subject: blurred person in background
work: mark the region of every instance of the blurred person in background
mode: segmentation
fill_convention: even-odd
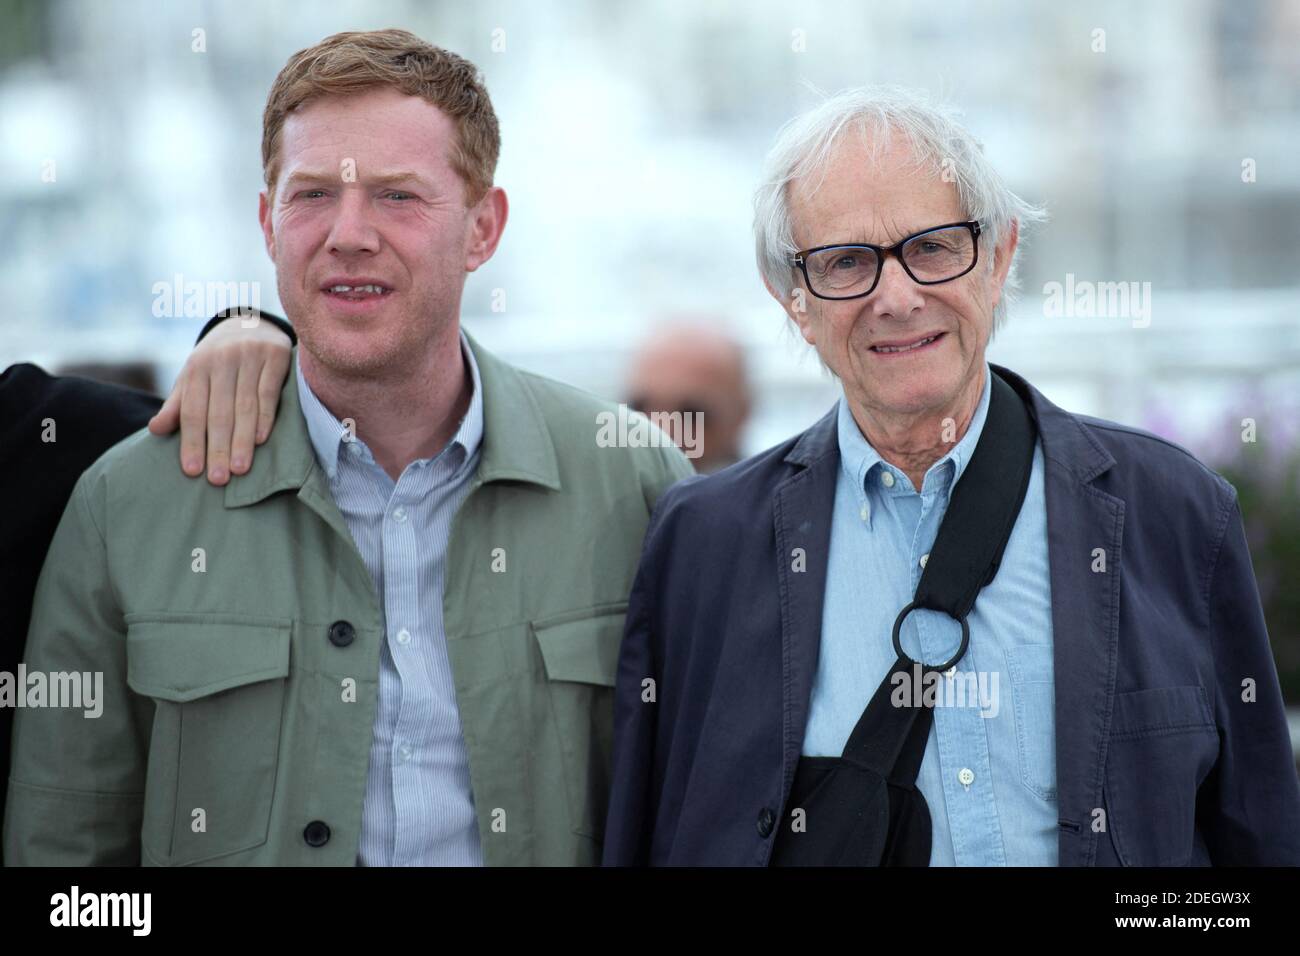
[[[692,444],[698,443],[698,455],[691,458],[694,448],[685,449],[698,473],[709,474],[740,460],[743,431],[750,416],[752,401],[743,348],[735,338],[704,320],[673,319],[643,342],[633,357],[625,389],[627,405],[649,416],[662,415],[672,439],[682,448],[684,440],[683,430],[691,428],[690,416],[701,425],[702,434],[689,436]]]

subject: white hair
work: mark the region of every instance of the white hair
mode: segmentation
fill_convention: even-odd
[[[965,217],[982,222],[981,240],[987,239],[985,260],[991,269],[993,258],[991,251],[1015,221],[1021,226],[1047,219],[1045,209],[1029,204],[1009,189],[984,154],[982,145],[959,120],[956,108],[934,102],[925,92],[893,86],[873,86],[842,91],[788,122],[780,131],[765,160],[761,184],[756,192],[754,229],[758,264],[764,280],[785,299],[794,289],[794,271],[789,259],[796,251],[788,186],[797,181],[808,196],[820,187],[838,141],[847,130],[859,132],[874,162],[888,146],[893,131],[905,136],[918,168],[930,167],[955,184]],[[1018,289],[1016,252],[994,312],[994,331],[1005,322],[1009,302]]]

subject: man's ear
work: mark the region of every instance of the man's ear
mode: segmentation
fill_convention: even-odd
[[[765,276],[762,280],[768,292],[780,305],[794,323],[807,343],[815,346],[815,338],[813,326],[809,312],[809,294],[800,284],[792,285],[789,295],[782,295]]]
[[[265,245],[270,259],[274,262],[276,258],[273,229],[271,214],[271,199],[267,191],[263,190],[259,195],[258,219],[263,233]]]
[[[991,304],[996,305],[1001,297],[1004,284],[1014,257],[1014,253],[1018,244],[1018,220],[1012,219],[1005,235],[995,248],[991,275],[990,280],[993,286],[991,293]]]
[[[473,272],[491,258],[500,242],[508,216],[508,202],[506,194],[502,188],[493,185],[471,211],[471,219],[466,254],[466,271]]]

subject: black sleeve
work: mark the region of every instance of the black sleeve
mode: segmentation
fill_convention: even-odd
[[[17,364],[0,373],[0,460],[6,464],[0,471],[0,545],[0,672],[15,673],[23,652],[36,584],[56,529],[73,488],[83,471],[114,444],[145,426],[162,405],[162,399],[141,391],[75,377],[52,377],[34,364]],[[0,706],[0,781],[7,780],[13,709]],[[0,785],[0,816],[4,810],[5,788]]]
[[[275,325],[289,337],[292,345],[297,345],[296,335],[291,324],[283,318],[267,312],[259,311],[260,318],[270,322]],[[196,341],[196,345],[220,322],[232,317],[232,313],[238,313],[239,307],[221,311],[208,321],[200,332]]]

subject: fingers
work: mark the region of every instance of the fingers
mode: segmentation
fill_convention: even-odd
[[[171,392],[158,412],[149,421],[148,428],[155,435],[164,436],[170,434],[176,430],[180,420],[179,415],[181,396],[183,389],[182,382],[179,378]]]
[[[230,452],[230,470],[232,474],[245,474],[251,465],[255,435],[259,420],[259,381],[260,363],[249,357],[242,362],[238,372],[234,400],[234,424]]]
[[[236,390],[239,374],[239,364],[227,362],[215,364],[209,379],[210,387],[206,412],[207,430],[207,478],[210,484],[221,486],[228,482],[230,474],[230,453],[233,430]]]
[[[278,352],[262,366],[258,382],[258,413],[256,441],[260,446],[269,436],[276,417],[281,390],[289,367],[291,352]]]
[[[206,465],[208,482],[218,486],[225,485],[233,474],[244,474],[251,468],[256,445],[263,443],[272,431],[282,386],[291,363],[291,339],[271,323],[259,323],[249,330],[231,318],[215,326],[192,353],[171,395],[150,425],[155,434],[168,434],[180,421],[182,472],[192,477],[202,474]]]
[[[209,387],[207,375],[193,375],[187,379],[181,396],[179,416],[181,435],[181,460],[183,473],[195,477],[202,473],[205,461],[205,441],[207,429],[207,416]]]

